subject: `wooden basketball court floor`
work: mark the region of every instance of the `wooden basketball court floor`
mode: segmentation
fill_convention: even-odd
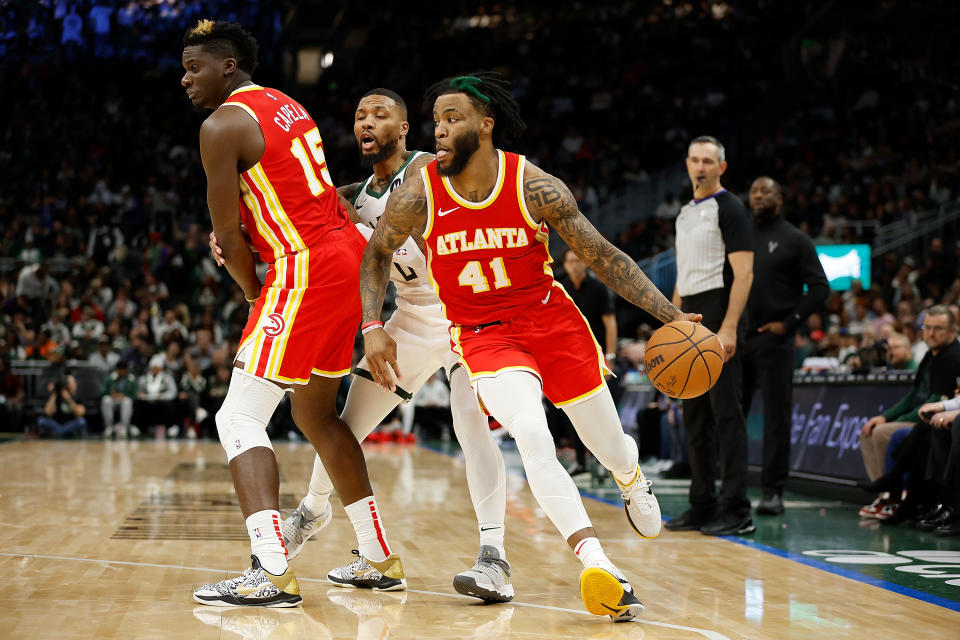
[[[631,579],[647,610],[640,621],[617,624],[585,613],[578,592],[579,563],[536,505],[519,470],[508,473],[507,548],[517,595],[512,603],[487,605],[453,592],[452,576],[472,564],[479,543],[461,458],[422,447],[390,445],[365,446],[370,471],[393,546],[402,554],[410,588],[407,592],[383,593],[336,588],[324,580],[327,570],[351,560],[353,529],[336,500],[334,522],[311,541],[294,564],[304,596],[303,607],[283,610],[216,608],[194,604],[190,593],[197,585],[234,575],[247,566],[249,544],[219,443],[175,441],[104,442],[90,441],[16,441],[0,446],[0,608],[3,612],[0,638],[217,638],[245,640],[435,638],[601,639],[870,638],[960,638],[960,586],[943,581],[960,577],[960,540],[915,555],[914,574],[940,586],[942,595],[901,586],[829,563],[831,554],[841,558],[850,543],[838,536],[826,537],[817,553],[779,552],[755,541],[709,538],[697,533],[664,533],[656,540],[641,540],[629,530],[620,507],[589,498],[584,501],[609,555]],[[281,471],[281,508],[293,508],[306,485],[313,458],[308,444],[276,444]],[[683,489],[663,482],[655,486],[672,513],[678,515],[683,506]],[[892,557],[900,568],[914,560],[889,548],[865,552],[868,557]]]

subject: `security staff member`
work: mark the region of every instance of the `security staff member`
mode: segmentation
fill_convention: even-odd
[[[757,508],[757,514],[775,515],[783,513],[782,493],[788,475],[791,427],[792,381],[794,362],[794,334],[812,313],[822,308],[829,295],[828,281],[810,238],[780,216],[783,200],[779,183],[768,177],[759,177],[752,184],[749,194],[749,204],[754,220],[754,280],[745,315],[746,338],[743,344],[744,364],[743,394],[744,414],[748,414],[755,389],[758,384],[762,393],[764,417],[763,460],[761,483],[763,496]]]
[[[738,346],[739,321],[748,298],[753,278],[753,242],[750,216],[740,200],[723,188],[719,180],[727,167],[724,149],[716,138],[701,135],[689,144],[686,166],[693,188],[694,199],[682,208],[676,220],[677,281],[672,302],[684,310],[695,309],[703,315],[703,324],[717,334],[724,348],[725,363],[717,384],[705,395],[682,402],[691,470],[690,509],[665,525],[671,530],[698,530],[707,535],[743,535],[754,531],[749,502],[746,496],[747,468],[747,441],[746,426],[741,404],[742,360]],[[719,504],[715,489],[717,452],[719,456],[722,491]]]

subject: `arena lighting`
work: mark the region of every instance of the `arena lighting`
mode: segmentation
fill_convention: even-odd
[[[315,84],[323,73],[323,69],[328,68],[330,64],[324,64],[328,55],[332,64],[333,54],[329,52],[324,52],[322,48],[314,46],[307,47],[303,47],[297,51],[297,65],[296,80],[298,84],[308,85]]]
[[[334,59],[334,52],[326,52],[323,56],[321,60],[320,65],[323,69],[327,69],[331,67],[333,63]]]

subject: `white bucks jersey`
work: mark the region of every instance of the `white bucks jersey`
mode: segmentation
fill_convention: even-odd
[[[414,306],[440,305],[428,276],[424,254],[412,238],[408,238],[404,244],[395,252],[390,273],[397,290],[397,307]],[[366,230],[364,225],[357,225],[368,241],[372,234],[372,229],[383,213],[390,194],[400,186],[404,180],[408,168],[415,159],[424,153],[415,150],[391,178],[389,185],[381,194],[370,188],[375,176],[370,176],[361,186],[352,202],[361,220],[369,226]]]

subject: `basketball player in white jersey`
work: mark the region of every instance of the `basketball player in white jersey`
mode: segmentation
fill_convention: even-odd
[[[451,388],[451,407],[454,431],[464,453],[469,490],[476,511],[480,533],[480,550],[474,567],[455,576],[454,587],[458,592],[492,602],[508,601],[515,597],[504,549],[505,473],[502,455],[489,430],[487,418],[479,408],[467,374],[450,347],[449,326],[427,275],[422,239],[411,237],[394,255],[390,276],[396,288],[396,310],[386,324],[370,323],[361,330],[382,327],[398,343],[398,364],[404,373],[403,385],[391,393],[374,382],[364,359],[356,366],[341,417],[362,442],[401,401],[407,401],[442,366],[446,371]],[[376,88],[364,95],[356,106],[354,129],[362,164],[375,171],[367,180],[338,188],[340,195],[353,204],[359,218],[358,229],[369,239],[389,197],[408,175],[412,176],[435,157],[429,153],[406,150],[405,136],[409,128],[403,97],[388,89]],[[301,552],[304,542],[331,521],[332,511],[328,498],[334,487],[317,455],[308,491],[295,511],[284,519],[281,529],[290,560]],[[377,589],[380,577],[361,556],[354,563],[332,570],[327,576],[334,584]]]

